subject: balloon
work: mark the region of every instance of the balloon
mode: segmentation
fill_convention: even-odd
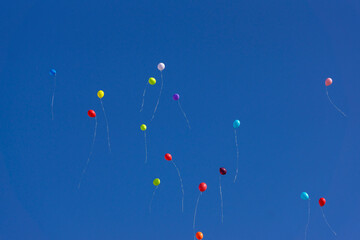
[[[196,234],[196,238],[199,240],[203,239],[203,233],[201,232],[197,232]]]
[[[202,182],[204,183],[200,183],[199,188],[200,191],[203,192],[207,189],[207,187],[206,183]]]
[[[220,170],[220,174],[222,175],[226,175],[227,171],[225,168],[221,167]]]
[[[49,72],[50,75],[52,76],[56,76],[56,70],[55,69],[51,69]]]
[[[143,123],[140,127],[141,130],[144,131],[147,129],[147,126],[144,124]]]
[[[160,179],[159,178],[155,178],[153,181],[153,185],[156,186],[160,185]]]
[[[88,112],[88,116],[93,118],[96,117],[96,114],[94,110],[89,110]]]
[[[325,85],[328,86],[330,86],[332,83],[332,79],[331,78],[327,78],[325,81]]]
[[[301,197],[302,200],[309,200],[309,196],[308,193],[304,192],[302,192],[300,197]]]
[[[319,200],[319,204],[322,208],[324,206],[326,202],[325,198],[320,198]]]
[[[150,77],[148,81],[150,85],[155,85],[156,83],[156,79],[152,77]]]
[[[100,99],[104,97],[104,92],[101,90],[99,90],[97,94],[97,95]]]
[[[167,161],[171,161],[172,159],[172,155],[168,153],[165,154],[165,158]]]
[[[239,120],[235,120],[233,123],[233,128],[238,128],[240,125],[240,121]]]
[[[177,92],[176,94],[173,95],[173,99],[176,101],[179,100],[180,96]]]
[[[163,71],[165,68],[165,64],[163,63],[159,63],[157,66],[157,67],[159,71]]]

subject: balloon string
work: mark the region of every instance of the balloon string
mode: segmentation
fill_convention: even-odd
[[[142,97],[142,102],[140,112],[142,112],[144,105],[145,96],[148,85],[148,83],[147,83],[144,89]]]
[[[164,84],[162,72],[161,70],[161,86],[159,95],[156,106],[155,107],[152,117],[150,121],[151,122],[153,120],[158,107],[159,103],[163,88],[163,82]]]
[[[107,131],[108,144],[109,152],[111,153],[110,137],[109,132],[109,126],[107,117],[103,104],[102,99],[100,99],[101,104],[102,108],[105,118],[106,123]]]
[[[185,113],[182,108],[181,103],[180,105],[180,101],[178,101],[178,103],[179,107],[185,118],[187,122],[189,129],[191,129],[191,127],[188,119]]]
[[[326,86],[326,93],[328,98],[330,102],[336,110],[340,112],[345,118],[346,116],[346,114],[339,109],[333,102],[330,97],[328,93],[328,90]]]
[[[145,158],[146,156],[145,161],[145,165],[147,162],[147,145],[146,136],[146,132],[144,132],[144,136],[145,148]]]
[[[54,104],[54,100],[56,87],[56,75],[54,78],[54,86],[53,93],[52,97],[51,106],[52,120],[54,120],[54,112],[53,108]]]
[[[90,160],[91,157],[93,152],[93,149],[96,137],[97,123],[97,117],[95,117],[95,127],[94,132],[93,139],[90,152],[85,166],[82,172],[80,180],[78,185],[78,189],[80,189],[81,183],[84,176],[87,170]]]
[[[310,219],[310,200],[309,198],[308,205],[308,218],[305,230],[305,240],[307,239],[307,235]]]
[[[234,129],[235,137],[235,141],[237,153],[237,157],[236,164],[237,165],[236,169],[236,173],[234,179],[234,183],[235,183],[237,178],[239,165],[239,151],[237,137],[236,129]]]
[[[219,188],[220,192],[221,204],[221,221],[223,224],[223,196],[222,191],[221,180],[221,176],[219,176]]]
[[[182,178],[180,174],[180,172],[174,161],[171,161],[176,169],[180,180],[181,185],[182,197],[182,213],[184,210],[184,194],[183,183]]]
[[[149,206],[149,213],[151,213],[151,208],[152,204],[156,191],[158,188],[158,187],[157,185],[153,192],[151,200]]]
[[[193,222],[193,226],[194,240],[195,238],[195,227],[196,219],[197,209],[200,197],[201,197],[202,193],[203,192],[200,192],[196,203]]]
[[[332,228],[328,222],[323,210],[321,206],[321,208],[322,214],[325,222],[332,233],[336,236],[337,234],[336,233]]]

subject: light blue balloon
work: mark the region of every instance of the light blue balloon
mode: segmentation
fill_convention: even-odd
[[[302,200],[309,200],[309,196],[308,193],[304,192],[302,192],[300,197],[301,197]]]
[[[50,75],[52,76],[56,76],[56,70],[55,69],[51,69],[49,72]]]
[[[233,123],[233,128],[238,128],[240,125],[240,121],[239,120],[235,120]]]

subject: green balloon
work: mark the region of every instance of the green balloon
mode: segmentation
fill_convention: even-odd
[[[148,81],[150,85],[155,85],[156,83],[156,79],[152,77],[150,77]]]
[[[153,185],[156,186],[160,185],[160,179],[159,178],[155,178],[153,181]]]

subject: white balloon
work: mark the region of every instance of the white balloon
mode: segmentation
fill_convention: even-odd
[[[157,67],[159,71],[163,71],[165,68],[165,64],[163,63],[159,63],[157,66]]]

